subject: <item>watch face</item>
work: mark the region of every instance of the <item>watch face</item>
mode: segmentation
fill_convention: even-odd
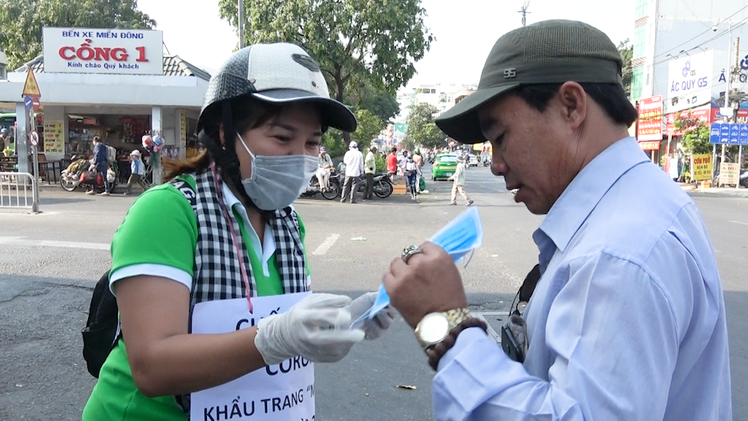
[[[444,339],[449,334],[449,321],[446,315],[442,313],[432,313],[425,316],[419,324],[419,336],[422,341],[426,343],[435,343]]]

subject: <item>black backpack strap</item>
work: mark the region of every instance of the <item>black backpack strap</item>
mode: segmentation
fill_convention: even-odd
[[[197,209],[196,192],[189,183],[183,180],[178,178],[173,179],[168,182],[173,185],[175,188],[181,192],[190,204],[194,212],[197,213]]]

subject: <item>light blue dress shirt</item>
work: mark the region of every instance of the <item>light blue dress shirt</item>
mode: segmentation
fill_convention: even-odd
[[[609,147],[582,170],[559,198],[533,236],[540,251],[541,278],[525,313],[530,344],[524,365],[510,360],[480,328],[471,328],[460,334],[454,347],[442,359],[433,382],[433,406],[436,420],[670,420],[732,420],[728,339],[723,295],[711,241],[695,203],[660,169],[651,163],[633,138],[626,138]]]

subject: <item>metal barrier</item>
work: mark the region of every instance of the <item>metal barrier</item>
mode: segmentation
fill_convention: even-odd
[[[29,173],[9,172],[0,172],[0,209],[29,209],[34,212],[38,212],[38,186],[35,185],[35,179],[33,175]]]

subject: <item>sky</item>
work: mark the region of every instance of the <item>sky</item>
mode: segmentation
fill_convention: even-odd
[[[415,86],[422,84],[477,84],[485,59],[496,40],[503,34],[521,26],[521,16],[518,12],[523,4],[522,0],[421,0],[427,14],[425,24],[436,38],[422,60],[415,64],[417,73],[408,85]],[[218,0],[138,0],[138,8],[157,21],[157,29],[163,31],[164,42],[168,52],[213,73],[237,46],[238,38],[235,30],[225,21],[219,18]],[[566,19],[581,20],[598,28],[607,34],[615,44],[626,39],[633,39],[635,0],[606,1],[594,0],[531,0],[528,7],[527,24],[548,19]]]

